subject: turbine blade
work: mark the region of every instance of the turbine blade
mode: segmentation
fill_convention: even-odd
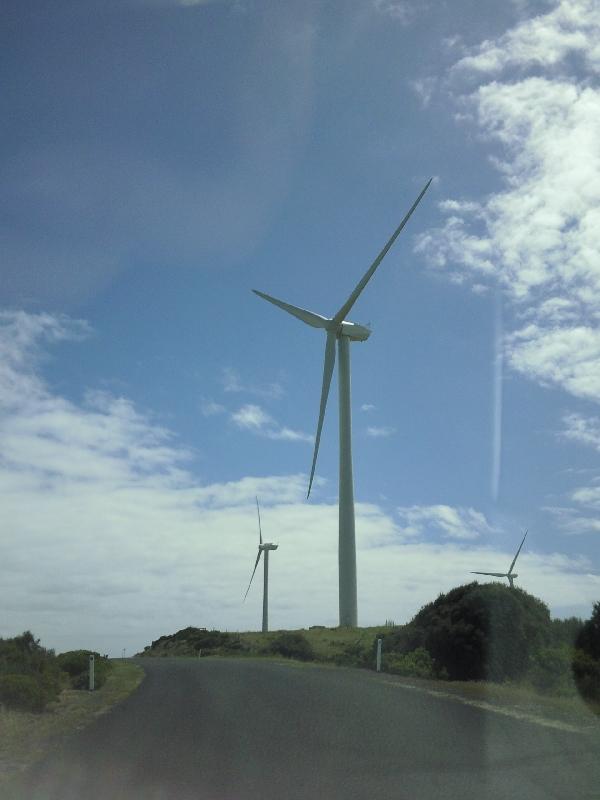
[[[307,324],[317,328],[326,328],[332,320],[302,308],[294,306],[254,289],[252,291],[257,295],[288,312]]]
[[[510,575],[520,552],[528,532],[526,529],[526,531],[522,541],[512,562],[508,572],[507,575]]]
[[[508,577],[507,573],[497,573],[487,572],[475,571],[471,571],[471,574],[479,574],[492,576],[499,577]]]
[[[261,525],[260,512],[258,500],[258,497],[256,497],[257,512],[258,516],[259,536],[259,542],[262,546],[263,541],[262,538]]]
[[[333,330],[327,332],[327,336],[324,361],[322,390],[321,394],[320,407],[313,457],[308,490],[307,499],[309,497],[313,481],[324,417],[336,356],[335,348],[336,344],[336,332]]]
[[[245,601],[251,585],[254,576],[263,551],[259,549],[258,553],[254,567],[248,587],[244,596],[244,601]]]
[[[361,293],[379,265],[393,244],[421,200],[430,185],[432,178],[430,178],[409,210],[391,237],[367,271],[347,300],[335,315],[333,319],[337,326],[344,320]]]

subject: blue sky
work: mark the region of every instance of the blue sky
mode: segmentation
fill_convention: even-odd
[[[252,287],[328,316],[339,308],[431,175],[431,188],[354,308],[350,319],[373,327],[369,341],[351,345],[360,625],[405,621],[438,593],[470,579],[469,569],[506,570],[525,528],[531,531],[518,562],[521,586],[546,600],[555,616],[587,615],[600,593],[600,412],[600,334],[598,330],[600,209],[600,6],[591,0],[425,3],[380,0],[266,3],[249,1],[138,0],[19,3],[9,0],[2,33],[5,129],[1,147],[0,422],[1,451],[0,636],[31,629],[57,650],[88,646],[116,654],[138,650],[154,638],[190,624],[233,630],[259,627],[260,585],[241,602],[256,554],[255,494],[262,500],[264,534],[280,545],[271,562],[271,625],[278,628],[337,623],[337,386],[332,388],[311,500],[304,501],[319,402],[324,336],[255,297]]]

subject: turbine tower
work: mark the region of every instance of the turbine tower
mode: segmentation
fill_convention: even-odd
[[[511,590],[514,586],[514,579],[518,577],[518,574],[512,572],[514,566],[518,556],[520,552],[528,532],[527,529],[522,541],[512,562],[507,573],[497,573],[487,572],[471,571],[471,574],[479,574],[492,576],[499,577],[507,577],[509,581]]]
[[[246,599],[262,554],[264,553],[264,571],[263,600],[262,632],[268,632],[268,565],[269,551],[278,549],[278,545],[270,543],[263,543],[261,527],[260,512],[258,498],[256,498],[257,513],[258,517],[259,537],[258,553],[254,567],[248,587],[244,596],[244,601]]]
[[[309,497],[313,481],[327,401],[336,358],[336,341],[338,353],[339,427],[339,547],[338,551],[339,573],[339,626],[357,627],[357,598],[355,524],[351,444],[350,363],[350,341],[365,341],[371,333],[368,328],[348,321],[346,317],[383,259],[410,218],[431,183],[431,178],[426,184],[402,221],[348,298],[331,319],[287,303],[253,289],[255,294],[286,311],[312,327],[324,329],[326,333],[325,353],[319,415],[307,496]]]

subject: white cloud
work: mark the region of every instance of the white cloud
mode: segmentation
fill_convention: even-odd
[[[489,73],[495,73],[509,66],[533,66],[550,67],[555,66],[574,53],[580,55],[585,61],[587,66],[595,71],[600,69],[600,8],[595,0],[562,0],[549,12],[524,21],[495,41],[486,40],[471,53],[462,58],[453,69]]]
[[[401,530],[404,535],[413,536],[420,535],[426,532],[437,532],[441,531],[444,537],[459,539],[474,539],[494,531],[482,513],[470,508],[453,507],[442,504],[428,506],[398,507],[397,512],[401,520]]]
[[[506,345],[508,360],[514,369],[543,384],[561,387],[578,397],[600,400],[600,329],[582,326],[547,328],[532,324],[507,337]]]
[[[487,140],[500,148],[492,162],[502,177],[503,188],[479,202],[449,199],[439,204],[447,219],[442,226],[418,236],[416,251],[424,253],[433,267],[448,270],[451,281],[471,280],[480,292],[488,282],[499,282],[527,325],[507,337],[507,360],[511,367],[540,383],[563,388],[575,396],[600,400],[600,340],[597,329],[600,316],[600,125],[600,92],[580,67],[573,68],[572,56],[580,56],[583,67],[593,71],[600,66],[600,5],[586,0],[564,0],[548,13],[522,22],[496,41],[487,41],[456,64],[455,72],[483,81],[477,89],[459,100],[470,113],[462,119],[477,126]],[[516,78],[498,80],[498,72],[510,65],[521,68]],[[534,65],[536,75],[525,74]]]
[[[231,419],[239,428],[253,432],[274,440],[313,442],[313,438],[311,435],[296,431],[284,426],[280,426],[273,418],[259,406],[254,404],[246,404],[231,415]]]
[[[594,535],[600,533],[600,521],[596,515],[592,516],[582,514],[582,508],[551,506],[543,509],[552,515],[556,524],[566,535]],[[584,506],[583,511],[589,511],[594,509],[595,505],[600,508],[600,496],[594,490],[580,489],[572,493],[571,499]]]
[[[277,399],[281,398],[284,393],[283,387],[279,383],[274,382],[261,386],[246,383],[242,381],[238,372],[229,366],[222,369],[222,380],[223,390],[228,393],[244,393],[266,398]]]
[[[223,405],[214,401],[206,399],[201,400],[201,411],[204,417],[208,417],[218,415],[223,413],[227,410]]]
[[[360,410],[364,412],[368,412],[372,411],[376,409],[376,406],[372,404],[366,403],[361,405]]]
[[[437,88],[438,81],[432,77],[426,77],[414,80],[409,83],[410,86],[420,99],[423,108],[427,108],[430,104],[433,95]]]
[[[396,428],[387,426],[383,426],[379,427],[375,426],[369,426],[367,429],[367,435],[373,438],[386,438],[391,436],[396,433]]]
[[[565,425],[562,436],[567,439],[590,446],[599,451],[600,451],[600,418],[596,417],[584,417],[582,414],[572,413],[564,416],[563,421]]]
[[[403,25],[407,26],[411,24],[419,12],[423,10],[423,3],[418,4],[409,0],[374,0],[373,5],[377,12],[394,20]]]

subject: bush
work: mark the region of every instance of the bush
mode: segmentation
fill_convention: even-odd
[[[408,677],[429,678],[433,678],[438,677],[434,661],[426,649],[420,647],[404,655],[395,656],[391,655],[386,657],[385,662],[385,670],[392,673]]]
[[[564,645],[560,647],[543,648],[533,655],[531,667],[528,676],[533,687],[539,691],[549,693],[569,693],[573,691],[571,680],[572,676],[571,664],[572,660],[572,649]]]
[[[522,677],[531,665],[532,654],[548,644],[550,637],[550,615],[546,605],[531,595],[518,588],[512,589],[496,583],[480,584],[475,582],[454,588],[422,608],[407,626],[385,637],[384,652],[401,656],[423,647],[434,660],[438,670],[445,670],[451,680],[513,680]]]
[[[172,653],[179,656],[196,656],[200,651],[206,655],[218,653],[237,652],[247,649],[238,636],[216,630],[208,630],[190,626],[170,635],[162,636],[152,642],[151,646],[145,649],[144,654],[152,655],[153,651],[163,655]]]
[[[338,652],[334,654],[331,660],[336,664],[342,666],[351,666],[360,667],[369,666],[375,663],[375,656],[373,656],[369,648],[365,647],[360,640],[354,642],[345,644]]]
[[[54,651],[43,648],[29,630],[11,639],[0,639],[0,679],[7,679],[8,692],[23,693],[25,706],[31,710],[42,710],[46,703],[57,698],[62,686],[62,675]],[[29,679],[24,682],[14,681],[18,676]],[[38,688],[31,690],[31,681]]]
[[[312,646],[304,636],[298,632],[282,632],[268,644],[268,652],[290,658],[306,661],[314,660],[315,656]]]
[[[586,699],[600,702],[600,661],[593,658],[585,651],[578,649],[575,653],[572,664],[573,674],[577,688],[582,696]]]
[[[89,689],[89,660],[90,654],[94,651],[84,650],[66,651],[57,657],[57,662],[60,668],[69,675],[71,686],[76,689]],[[112,666],[107,658],[99,654],[94,652],[94,685],[97,690],[105,683]]]
[[[600,661],[600,602],[595,602],[590,619],[584,622],[576,641],[576,647],[586,653],[595,660]]]
[[[0,702],[8,708],[36,712],[41,712],[45,707],[47,700],[43,689],[39,682],[33,677],[28,675],[12,674],[4,674],[0,676]]]

